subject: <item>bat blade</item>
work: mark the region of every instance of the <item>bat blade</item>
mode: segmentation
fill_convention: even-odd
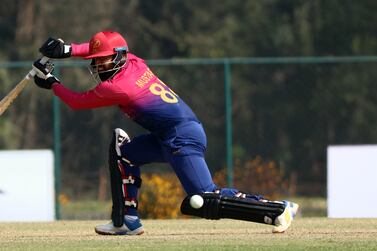
[[[2,115],[4,111],[8,108],[30,81],[30,77],[27,76],[22,80],[0,101],[0,116]]]

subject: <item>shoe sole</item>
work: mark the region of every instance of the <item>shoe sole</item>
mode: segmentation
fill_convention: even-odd
[[[107,232],[101,231],[97,229],[95,229],[95,231],[97,234],[104,235],[140,235],[144,233],[144,231],[142,228],[141,230],[137,229],[133,231],[127,231],[111,232]]]

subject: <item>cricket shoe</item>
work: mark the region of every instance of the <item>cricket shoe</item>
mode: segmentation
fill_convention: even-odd
[[[282,214],[278,216],[275,220],[274,225],[272,232],[275,233],[284,233],[289,227],[290,226],[293,219],[297,213],[299,206],[299,205],[293,202],[285,201],[282,202],[285,204],[285,209]]]
[[[144,229],[138,217],[133,217],[125,216],[125,220],[123,225],[120,227],[115,227],[112,222],[111,222],[107,224],[99,225],[95,227],[95,232],[102,235],[140,235],[144,233]]]

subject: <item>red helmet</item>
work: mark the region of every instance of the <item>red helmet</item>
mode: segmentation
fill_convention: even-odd
[[[110,31],[105,31],[95,34],[91,39],[89,45],[89,55],[83,58],[88,59],[90,59],[98,57],[102,57],[116,54],[118,52],[127,52],[128,50],[128,46],[126,41],[123,37],[123,36],[116,32]]]

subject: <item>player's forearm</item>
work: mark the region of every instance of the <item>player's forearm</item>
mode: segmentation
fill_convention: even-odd
[[[77,93],[67,88],[61,84],[54,84],[52,87],[53,92],[57,96],[66,104],[71,108],[76,110],[83,109],[88,109],[106,106],[113,105],[110,101],[108,101],[98,98],[94,91],[89,91],[81,93]]]
[[[72,43],[71,45],[72,50],[71,55],[75,57],[84,57],[89,55],[89,43],[85,43],[79,44]]]

